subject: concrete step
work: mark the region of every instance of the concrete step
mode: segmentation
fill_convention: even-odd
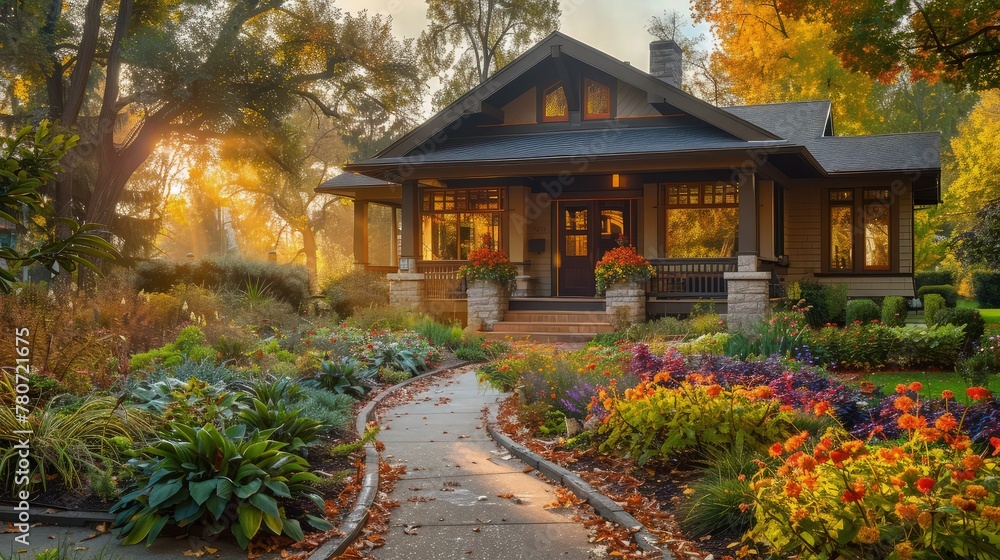
[[[555,323],[572,323],[576,324],[583,323],[607,323],[608,319],[607,313],[600,311],[533,311],[509,310],[504,313],[504,320],[514,322]]]
[[[516,333],[495,331],[484,333],[487,340],[504,340],[509,338],[515,341],[526,339],[532,341],[544,343],[585,343],[590,341],[595,337],[597,333],[563,333],[541,332],[522,332]]]
[[[613,330],[609,323],[580,323],[558,322],[525,322],[505,321],[494,324],[494,332],[521,333],[539,332],[554,333],[595,333],[612,332]]]

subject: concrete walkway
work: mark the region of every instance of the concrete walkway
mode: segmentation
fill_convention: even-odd
[[[555,501],[554,487],[540,480],[534,472],[524,473],[525,465],[495,445],[482,424],[482,409],[499,401],[503,395],[479,386],[472,369],[465,369],[439,377],[437,382],[413,395],[411,401],[383,412],[379,439],[387,446],[382,457],[392,464],[404,463],[408,470],[389,497],[400,502],[401,507],[392,511],[390,529],[385,546],[372,552],[380,560],[502,559],[506,560],[555,559],[585,560],[605,557],[599,547],[589,544],[585,527],[571,520],[567,511],[544,509],[543,505]]]

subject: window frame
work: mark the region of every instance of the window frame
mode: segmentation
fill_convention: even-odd
[[[423,222],[425,216],[454,216],[460,231],[461,219],[462,214],[499,214],[495,247],[506,250],[506,215],[508,206],[507,195],[507,188],[503,186],[489,186],[485,187],[454,188],[444,189],[432,187],[422,187],[419,193],[419,209],[417,222],[418,226],[419,260],[426,262],[462,262],[466,261],[461,254],[461,238],[457,240],[457,259],[424,259],[423,248],[427,244],[423,238]],[[494,190],[497,197],[497,208],[470,208],[470,193],[488,192]],[[455,204],[454,208],[437,210],[433,208],[434,204],[433,195],[438,193],[452,195]],[[465,201],[464,207],[460,207],[460,199]],[[429,209],[427,198],[430,194],[431,198]]]
[[[739,189],[735,182],[715,181],[690,181],[686,182],[659,183],[662,210],[660,222],[663,230],[657,232],[658,236],[663,242],[662,257],[669,259],[699,259],[734,258],[737,256],[727,257],[671,257],[669,236],[670,230],[670,218],[669,214],[671,210],[690,210],[694,209],[731,208],[737,210],[737,225],[738,227]],[[698,202],[694,204],[689,203],[671,202],[671,187],[697,187]],[[723,203],[704,203],[705,186],[716,187],[723,187],[722,191]],[[725,202],[726,196],[732,194],[733,202]],[[718,194],[712,193],[713,198]],[[691,197],[690,190],[687,195]]]
[[[900,267],[899,259],[900,241],[898,199],[890,186],[885,184],[863,184],[859,186],[838,186],[822,189],[821,220],[821,261],[820,274],[835,276],[875,276],[899,273]],[[866,264],[867,258],[866,227],[869,216],[868,207],[884,204],[888,210],[888,267],[870,267]],[[852,267],[847,269],[835,268],[831,266],[832,251],[831,244],[832,228],[831,209],[837,206],[849,206],[852,211]],[[852,191],[852,201],[831,201],[832,191]],[[866,191],[884,191],[887,198],[865,199]]]
[[[583,86],[584,97],[583,104],[583,116],[584,120],[590,120],[607,119],[611,118],[613,101],[611,87],[595,79],[585,76]],[[594,84],[603,89],[607,98],[608,104],[606,113],[589,113],[589,84]]]
[[[569,109],[568,98],[564,89],[562,82],[557,82],[542,90],[541,103],[540,111],[541,111],[542,122],[568,122],[570,113]],[[564,99],[566,102],[566,111],[564,115],[551,117],[546,114],[546,100],[548,96],[557,90],[562,90]]]

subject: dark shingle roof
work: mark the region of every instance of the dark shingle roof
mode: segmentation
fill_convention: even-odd
[[[839,137],[823,137],[804,144],[828,173],[880,171],[931,170],[940,168],[940,132],[925,132],[863,136]]]
[[[536,158],[570,157],[642,153],[660,153],[698,150],[735,149],[746,147],[747,143],[712,126],[674,126],[665,127],[608,128],[469,138],[452,138],[431,150],[416,149],[399,158],[379,158],[360,163],[432,163],[482,161],[497,161]]]
[[[825,100],[766,104],[724,108],[725,111],[793,142],[800,143],[823,136],[826,127],[831,105],[830,101]]]
[[[359,187],[382,187],[394,185],[391,183],[383,180],[349,172],[344,172],[322,183],[318,188],[326,190],[331,189],[356,188]]]

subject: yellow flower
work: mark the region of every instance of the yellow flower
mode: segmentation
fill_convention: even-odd
[[[897,544],[894,549],[897,556],[900,560],[910,560],[912,557],[914,551],[912,545],[908,542],[903,541]]]
[[[876,527],[864,526],[859,529],[857,536],[859,542],[869,544],[877,542],[880,538],[880,532]]]

